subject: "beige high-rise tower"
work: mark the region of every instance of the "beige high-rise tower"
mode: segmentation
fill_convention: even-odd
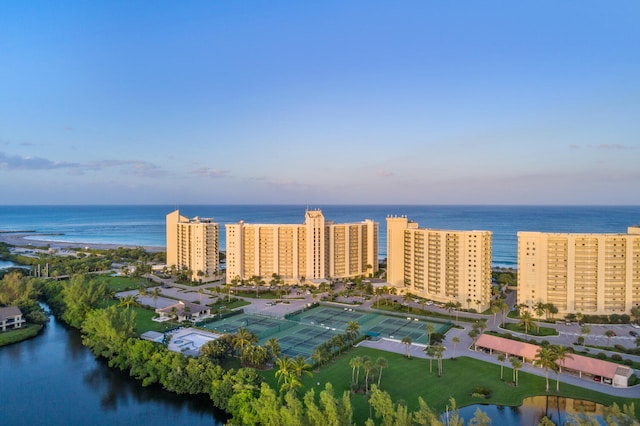
[[[598,234],[518,232],[518,285],[517,302],[532,308],[538,303],[552,303],[558,310],[558,314],[578,313],[594,315],[629,314],[633,307],[640,305],[640,226],[628,228],[628,234]]]
[[[387,281],[396,287],[421,297],[443,303],[458,302],[465,308],[472,308],[481,312],[489,308],[491,297],[491,245],[492,233],[488,231],[472,231],[440,230],[419,228],[417,223],[408,220],[406,216],[389,216],[387,220]]]
[[[336,224],[326,220],[320,210],[306,210],[304,224],[249,224],[242,222],[226,225],[226,268],[227,282],[237,279],[246,280],[256,276],[267,280],[275,273],[287,282],[322,280],[332,278],[348,278],[363,275],[368,276],[374,274],[378,268],[378,224],[368,219],[358,223]]]
[[[219,269],[219,225],[211,219],[196,217],[192,219],[180,215],[179,209],[166,216],[167,267],[175,266],[179,270],[185,268],[191,271],[191,279],[195,281],[209,281],[214,279]]]

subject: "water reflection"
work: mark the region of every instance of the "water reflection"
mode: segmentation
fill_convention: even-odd
[[[505,406],[476,404],[471,406],[464,407],[459,410],[461,417],[465,419],[465,424],[474,417],[476,409],[480,408],[484,412],[491,418],[492,424],[501,425],[511,425],[515,426],[526,425],[534,425],[539,423],[540,419],[545,416],[552,420],[556,425],[564,425],[568,419],[568,414],[573,415],[577,415],[583,413],[591,415],[595,415],[598,422],[603,425],[605,424],[602,418],[604,405],[590,401],[554,396],[537,396],[526,398],[521,406],[517,407],[507,407],[510,409],[505,411]]]
[[[216,411],[207,397],[180,396],[166,391],[158,386],[142,387],[140,382],[133,379],[126,373],[108,367],[105,361],[95,359],[88,349],[82,346],[80,335],[76,330],[64,327],[52,317],[42,333],[36,338],[0,348],[1,383],[19,383],[0,398],[1,425],[6,426],[32,424],[64,425],[75,424],[110,425],[152,425],[165,424],[168,420],[173,424],[206,425],[221,425],[227,420],[225,414]]]

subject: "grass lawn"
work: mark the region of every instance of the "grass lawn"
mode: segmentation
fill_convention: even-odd
[[[558,334],[557,330],[547,327],[540,326],[539,328],[532,325],[526,334],[530,336],[542,337],[547,336],[557,336]],[[514,332],[525,333],[525,328],[514,323],[503,323],[502,326],[503,328]]]
[[[135,278],[120,276],[116,276],[100,275],[95,278],[100,282],[106,282],[108,286],[116,292],[139,289],[141,287],[148,287],[158,285],[154,283],[143,278]]]
[[[500,380],[500,366],[461,356],[455,360],[443,360],[443,377],[437,377],[437,361],[433,360],[433,372],[429,373],[429,359],[408,359],[402,355],[362,347],[353,349],[336,360],[323,367],[311,377],[303,380],[302,394],[312,387],[319,393],[317,381],[323,389],[326,382],[331,382],[337,396],[349,390],[352,370],[349,366],[349,359],[358,356],[368,356],[372,361],[381,356],[387,359],[389,365],[382,373],[381,389],[389,393],[393,401],[405,400],[410,411],[415,411],[418,407],[418,396],[421,396],[434,411],[443,413],[450,397],[454,397],[459,407],[480,403],[495,404],[509,406],[519,406],[526,397],[545,394],[545,378],[520,372],[518,388]],[[560,387],[562,396],[591,400],[610,406],[615,401],[620,405],[634,401],[631,399],[619,398],[562,383]],[[370,413],[365,396],[357,393],[352,399],[354,418],[358,424],[363,423]],[[479,399],[471,396],[473,389],[479,386],[488,387],[492,392],[490,399]],[[265,379],[274,389],[278,389],[274,370],[264,372]],[[512,368],[504,367],[504,378],[511,380]],[[555,381],[550,373],[550,394],[555,394]],[[636,416],[640,415],[640,406],[636,404]],[[363,381],[362,371],[359,379]]]
[[[0,347],[3,346],[19,342],[30,338],[35,336],[39,333],[43,326],[35,324],[28,324],[18,329],[2,332],[0,332]]]
[[[236,299],[232,298],[231,302],[228,302],[226,298],[221,298],[215,303],[207,305],[212,308],[211,311],[212,314],[225,312],[233,309],[252,304],[242,299]]]
[[[147,331],[152,331],[163,332],[169,328],[173,328],[179,325],[178,323],[170,321],[162,323],[152,321],[152,318],[157,315],[154,311],[143,307],[135,306],[127,308],[121,307],[118,309],[132,309],[136,314],[136,323],[135,332],[140,335]],[[102,307],[106,307],[112,305],[118,305],[120,301],[114,300],[107,300]]]

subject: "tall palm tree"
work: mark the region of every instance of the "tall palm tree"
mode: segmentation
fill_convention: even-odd
[[[435,329],[434,325],[432,323],[428,323],[426,326],[426,329],[428,337],[427,341],[427,345],[430,345],[431,343],[431,336]]]
[[[356,340],[356,339],[359,334],[360,328],[360,324],[356,321],[349,321],[347,324],[346,330],[345,330],[347,335],[352,342]]]
[[[277,369],[275,373],[275,376],[278,380],[279,385],[283,381],[283,386],[290,381],[292,376],[290,359],[287,355],[281,358],[277,358],[275,362]]]
[[[386,368],[388,365],[388,361],[383,357],[378,357],[375,362],[377,367],[379,368],[379,372],[377,384],[378,388],[380,387],[381,377],[383,368]]]
[[[454,336],[452,339],[453,347],[453,354],[452,358],[455,359],[455,355],[456,349],[457,344],[460,343],[460,339],[458,336]]]
[[[152,289],[151,297],[153,298],[154,302],[154,308],[157,308],[157,300],[161,294],[160,288],[158,287],[154,287],[153,291]]]
[[[312,366],[308,364],[303,356],[299,355],[295,358],[289,359],[291,364],[290,369],[295,377],[299,380],[304,376],[312,376],[311,370]]]
[[[513,378],[516,388],[518,385],[518,371],[523,365],[522,361],[519,358],[515,357],[511,357],[510,360],[513,370]]]
[[[550,369],[556,370],[557,366],[556,361],[557,357],[553,350],[549,347],[539,347],[535,356],[536,364],[545,370],[546,386],[546,392],[549,392],[549,386],[548,373]]]
[[[567,358],[573,359],[572,353],[568,348],[561,345],[552,345],[552,349],[555,354],[556,359],[558,366],[557,375],[556,392],[559,392],[559,383],[560,375],[562,372],[562,367],[564,367],[564,363]]]
[[[425,348],[424,351],[429,358],[430,372],[431,374],[432,370],[432,361],[436,354],[434,347],[435,346],[429,346]]]
[[[362,358],[360,357],[354,357],[350,359],[349,364],[351,368],[352,366],[352,372],[351,383],[357,385],[357,383],[355,383],[355,375],[356,369],[359,369],[362,365]]]
[[[409,358],[411,358],[410,352],[410,348],[412,344],[412,339],[410,336],[406,336],[401,339],[401,342],[406,345],[406,356]]]
[[[501,365],[501,375],[500,379],[503,380],[503,375],[504,361],[506,360],[506,356],[503,354],[499,354],[497,357],[497,358]]]
[[[449,312],[449,316],[450,318],[452,317],[451,313],[456,307],[456,303],[452,301],[448,301],[450,302],[445,303],[444,308]]]
[[[438,376],[442,376],[443,372],[442,360],[444,351],[446,350],[446,347],[445,347],[441,345],[434,345],[435,354],[438,360]]]
[[[528,334],[529,329],[533,324],[534,326],[535,322],[532,316],[529,312],[530,311],[524,311],[520,316],[520,320],[517,326],[521,326],[525,328],[525,335]]]
[[[128,310],[131,306],[135,306],[139,304],[138,303],[136,297],[132,295],[128,295],[121,299],[119,304],[117,305],[120,307],[126,307]]]
[[[278,339],[274,337],[271,337],[264,345],[268,352],[272,360],[273,360],[279,357],[281,353],[281,348]]]
[[[241,353],[245,346],[245,345],[257,343],[258,339],[256,335],[244,327],[238,329],[233,338],[233,343],[235,348],[240,350]]]

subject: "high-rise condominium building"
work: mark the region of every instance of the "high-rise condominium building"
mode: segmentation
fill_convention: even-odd
[[[180,215],[179,209],[166,216],[166,235],[167,265],[170,267],[175,265],[178,270],[186,269],[190,270],[192,280],[200,280],[207,281],[215,278],[219,268],[219,226],[211,219],[197,217],[190,219]]]
[[[488,231],[470,231],[442,230],[419,228],[418,223],[408,220],[406,216],[389,216],[387,220],[387,281],[391,284],[413,294],[442,303],[459,302],[463,308],[473,308],[479,311],[484,311],[489,307],[491,298],[491,247],[492,233]]]
[[[309,281],[333,278],[349,278],[363,275],[368,276],[374,274],[378,269],[378,223],[368,219],[358,223],[336,224],[326,220],[320,210],[306,210],[304,224],[249,224],[242,222],[226,225],[226,270],[227,282],[237,279],[244,280],[257,276],[267,279],[276,274],[287,282]]]
[[[560,315],[568,313],[578,313],[595,315],[630,314],[631,309],[640,304],[640,226],[628,227],[628,234],[597,234],[518,232],[518,287],[517,302],[533,308],[537,303],[552,303],[558,310]]]

